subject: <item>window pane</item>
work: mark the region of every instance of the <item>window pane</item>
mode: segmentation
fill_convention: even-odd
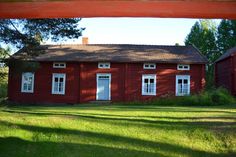
[[[63,83],[61,81],[59,84],[59,92],[63,92]]]
[[[29,84],[28,87],[28,91],[31,91],[32,89],[32,84]]]
[[[32,84],[32,77],[29,77],[28,79],[28,83],[31,84]]]
[[[184,79],[184,84],[188,84],[188,80],[186,79]]]
[[[144,79],[144,82],[145,84],[148,83],[148,79]]]
[[[60,82],[63,82],[63,78],[60,78]]]
[[[33,73],[23,73],[22,76],[22,91],[25,92],[32,92],[33,88]]]
[[[154,87],[155,89],[154,83],[151,83],[149,87],[150,87],[150,91],[149,89],[150,93],[154,93]]]
[[[26,91],[27,91],[27,84],[25,82],[23,85],[23,90]]]
[[[24,82],[25,81],[29,80],[28,79],[28,78],[25,74],[23,77]]]
[[[145,91],[147,94],[149,90],[148,89],[148,84],[145,84],[146,88],[145,87]]]
[[[58,82],[55,82],[54,85],[54,92],[58,92]]]
[[[188,85],[186,83],[184,86],[183,84],[183,88],[182,91],[184,95],[188,94]]]
[[[154,79],[150,79],[150,83],[154,83]]]
[[[178,86],[178,93],[181,94],[182,92],[182,85],[180,83]]]
[[[179,69],[182,69],[184,67],[181,65],[180,64]]]
[[[178,82],[178,84],[182,84],[182,79],[179,79]]]

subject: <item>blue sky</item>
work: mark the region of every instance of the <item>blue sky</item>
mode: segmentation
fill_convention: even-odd
[[[85,18],[80,22],[80,26],[85,27],[87,29],[83,32],[83,36],[89,37],[89,43],[92,44],[146,44],[169,45],[173,45],[178,42],[180,45],[184,45],[184,40],[187,35],[190,31],[191,28],[198,19],[181,19],[159,18]],[[77,40],[71,40],[66,43],[81,43],[81,39]],[[217,24],[221,20],[215,20]]]

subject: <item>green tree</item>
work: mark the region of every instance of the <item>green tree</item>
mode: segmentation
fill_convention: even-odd
[[[0,60],[3,60],[9,57],[10,55],[10,48],[8,47],[5,49],[0,47]]]
[[[217,43],[219,51],[223,54],[224,53],[229,49],[235,46],[236,46],[236,20],[229,20],[225,19],[223,20],[222,20],[218,27],[217,38]]]
[[[198,48],[203,55],[206,56],[209,62],[207,66],[206,81],[207,81],[206,86],[207,88],[211,88],[214,84],[213,72],[214,70],[213,63],[217,58],[219,55],[218,48],[217,50],[216,35],[216,25],[213,21],[209,20],[199,20],[201,21],[197,21],[193,26],[190,32],[187,36],[185,40],[185,44],[188,45],[193,45]]]
[[[10,48],[9,47],[5,49],[0,47],[0,62],[4,62],[6,58],[8,58],[10,55]],[[0,82],[2,82],[2,79],[6,78],[8,73],[7,74],[7,70],[4,68],[0,68]]]
[[[210,64],[212,64],[215,60],[217,58],[218,50],[217,52],[216,35],[216,24],[210,20],[200,20],[200,21],[195,23],[192,28],[190,32],[187,36],[185,40],[185,44],[188,45],[193,45],[199,49],[201,53],[207,57],[209,61]]]
[[[4,43],[8,45],[12,45],[17,48],[24,48],[24,50],[28,55],[24,58],[33,56],[38,55],[40,43],[47,40],[55,41],[79,38],[82,34],[82,32],[85,28],[79,27],[80,18],[59,18],[57,19],[4,19],[0,20],[0,43]],[[17,67],[13,69],[15,69],[19,72],[24,71],[24,69],[32,69],[36,70],[38,66],[38,63],[31,63],[29,64],[22,61],[17,61],[14,59],[9,59],[7,64]]]
[[[0,20],[0,42],[4,42],[6,44],[11,44],[19,48],[30,46],[36,46],[40,44],[40,42],[50,39],[53,41],[63,40],[75,38],[79,38],[82,34],[82,31],[85,29],[79,27],[79,22],[82,20],[79,18],[70,18],[64,19],[60,18],[62,19],[6,19]]]

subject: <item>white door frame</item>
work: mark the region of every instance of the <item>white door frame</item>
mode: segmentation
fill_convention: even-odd
[[[109,78],[109,90],[108,94],[109,92],[109,96],[108,100],[111,100],[111,74],[109,73],[97,73],[96,80],[97,87],[96,88],[96,100],[100,100],[98,98],[98,89],[97,91],[98,87],[98,84],[99,76],[108,76]]]
[[[188,81],[188,95],[190,95],[190,87],[191,89],[190,84],[191,86],[190,79],[190,75],[176,75],[176,96],[182,96],[184,95],[180,95],[178,92],[178,79],[187,79]]]

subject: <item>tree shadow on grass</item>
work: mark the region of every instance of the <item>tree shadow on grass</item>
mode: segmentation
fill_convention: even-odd
[[[57,134],[58,136],[63,135],[70,135],[81,138],[86,138],[93,144],[88,146],[84,149],[88,151],[86,156],[100,156],[92,153],[102,151],[104,152],[106,157],[106,152],[110,152],[108,156],[158,156],[163,157],[165,156],[165,152],[168,153],[176,154],[180,156],[201,157],[221,157],[230,155],[228,154],[220,154],[198,150],[178,145],[166,143],[155,141],[151,141],[140,139],[127,137],[116,135],[104,133],[100,133],[88,131],[75,130],[69,129],[60,128],[42,127],[37,126],[27,125],[12,123],[4,121],[0,121],[0,125],[5,126],[12,127],[25,130],[32,132],[39,132],[45,134]],[[101,146],[103,145],[99,144],[104,142],[108,144],[113,143],[117,144],[117,146],[121,146],[134,147],[140,149],[147,150],[151,150],[156,153],[152,153],[145,151],[136,151],[128,149],[112,148],[108,148],[105,146]],[[11,139],[1,139],[0,144],[0,148],[2,145],[6,145],[7,142],[11,144]],[[61,144],[66,148],[70,149],[70,145],[74,145],[76,144],[61,143],[57,143],[55,147],[57,147]],[[40,147],[40,142],[36,142],[34,146]],[[15,143],[15,149],[19,148],[18,147],[18,143]],[[81,144],[77,145],[83,147],[85,147],[85,143],[81,146]],[[6,150],[5,154],[11,153]],[[1,154],[5,151],[0,151]],[[4,146],[5,149],[9,148]],[[53,150],[57,150],[54,147]],[[121,152],[121,155],[118,153]],[[83,152],[83,148],[81,151]]]
[[[226,106],[170,106],[172,107],[166,106],[150,106],[140,105],[135,106],[123,105],[98,105],[88,104],[90,105],[86,105],[70,106],[71,107],[65,106],[42,106],[44,107],[39,106],[35,107],[36,106],[20,106],[20,109],[35,111],[37,111],[37,109],[53,109],[65,111],[67,109],[73,110],[74,109],[80,111],[86,110],[109,111],[134,111],[138,111],[157,112],[175,112],[173,113],[179,112],[198,113],[224,113],[235,114],[236,112],[236,105]],[[14,106],[10,107],[7,108],[18,109],[19,109],[19,106]],[[230,110],[233,109],[235,110]]]
[[[164,157],[168,157],[166,156],[161,154],[135,150],[120,148],[115,148],[97,145],[91,144],[70,143],[48,142],[37,142],[27,141],[19,138],[13,137],[1,138],[0,136],[0,156],[3,157],[33,157],[31,156],[38,157],[112,157],[110,156],[119,157],[133,157],[131,156],[140,157],[157,157],[155,156]]]
[[[116,122],[120,124],[122,122],[127,122],[132,125],[141,125],[157,127],[159,125],[160,125],[165,129],[173,129],[177,130],[181,129],[181,128],[186,130],[187,128],[191,129],[198,128],[206,128],[211,129],[213,126],[213,128],[218,130],[222,129],[225,130],[226,128],[230,130],[228,131],[235,130],[236,126],[236,117],[232,116],[224,117],[223,116],[219,117],[157,117],[155,116],[151,117],[152,119],[147,119],[150,118],[150,117],[130,116],[117,115],[107,114],[82,113],[57,113],[46,111],[48,112],[41,112],[23,111],[4,109],[3,112],[16,113],[26,114],[40,116],[63,116],[79,118],[96,121],[103,122],[107,123],[109,121]],[[226,121],[217,121],[219,120],[232,120],[228,122]]]
[[[236,111],[230,111],[228,110],[232,109],[236,110],[236,105],[226,106],[170,106],[148,106],[142,105],[138,106],[132,106],[126,105],[128,106],[109,106],[107,107],[101,106],[102,111],[103,110],[122,111],[139,111],[158,112],[180,112],[199,113],[232,113],[236,113]],[[99,109],[99,107],[95,108],[98,109]]]

